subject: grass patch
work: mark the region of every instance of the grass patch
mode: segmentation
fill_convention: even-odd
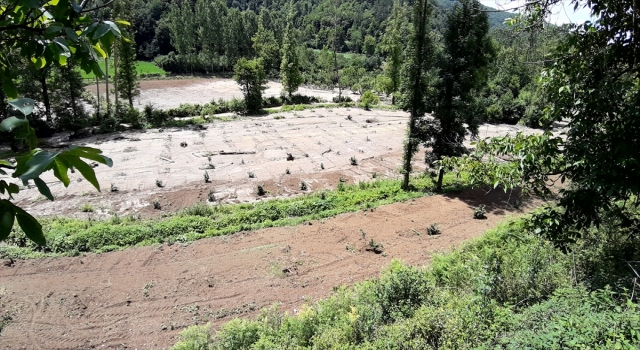
[[[110,250],[127,248],[132,246],[162,243],[187,242],[199,239],[270,227],[297,225],[308,221],[331,217],[347,212],[352,212],[430,195],[435,185],[428,176],[420,176],[412,179],[413,191],[403,191],[400,187],[400,182],[393,180],[379,180],[350,185],[345,183],[340,183],[337,190],[305,195],[296,198],[276,199],[248,204],[241,204],[210,206],[203,203],[161,220],[150,220],[128,219],[102,221],[65,218],[49,218],[40,220],[48,243],[45,247],[39,247],[26,238],[17,224],[7,240],[7,245],[0,246],[0,256],[18,258],[25,258],[62,255],[76,255],[83,252],[102,252],[106,247]],[[469,187],[465,177],[460,178],[448,173],[444,180],[444,191],[457,191]]]
[[[165,77],[166,73],[163,69],[159,67],[152,62],[140,61],[136,61],[136,71],[140,77]],[[95,81],[95,76],[92,72],[87,74],[82,70],[80,70],[83,79]],[[113,59],[109,59],[109,68],[110,78],[115,78],[114,74],[115,72],[113,64],[114,64]],[[104,60],[100,60],[99,65],[103,72],[105,71],[105,64]]]

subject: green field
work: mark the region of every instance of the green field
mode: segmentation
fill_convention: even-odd
[[[166,72],[152,62],[141,61],[137,61],[136,64],[137,73],[140,75],[147,75],[152,74],[159,75],[163,77],[166,76]],[[82,79],[95,79],[95,75],[92,73],[88,74],[81,69]],[[109,62],[110,76],[113,77],[114,73],[113,59],[110,59]],[[99,64],[102,70],[105,71],[105,62],[101,61]]]

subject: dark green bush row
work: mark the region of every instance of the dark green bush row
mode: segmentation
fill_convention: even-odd
[[[347,288],[340,288],[333,296],[302,308],[297,315],[281,315],[276,307],[264,310],[257,320],[232,320],[211,336],[209,326],[195,326],[186,330],[174,349],[491,349],[636,349],[640,346],[640,309],[623,288],[610,288],[602,284],[593,284],[589,276],[592,264],[604,264],[612,268],[609,273],[628,288],[633,277],[618,256],[599,254],[603,245],[579,244],[573,247],[573,254],[565,254],[546,241],[525,231],[522,219],[502,225],[459,250],[434,258],[430,267],[419,269],[395,261],[378,278]],[[637,258],[640,254],[639,241],[613,238],[603,231],[592,236],[619,250],[634,249]],[[602,255],[597,262],[584,257]]]

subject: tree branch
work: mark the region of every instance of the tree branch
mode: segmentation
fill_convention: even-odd
[[[107,7],[112,4],[115,0],[112,0],[102,5],[94,7],[95,8],[88,9],[84,9],[79,12],[82,13],[83,13],[95,11],[103,8]]]

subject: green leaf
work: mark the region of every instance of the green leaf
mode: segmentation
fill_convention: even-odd
[[[54,198],[48,186],[43,180],[38,177],[38,178],[33,179],[40,193],[53,202]]]
[[[106,33],[110,31],[111,27],[107,24],[101,24],[96,30],[93,35],[92,38],[94,40],[98,40],[102,38]]]
[[[88,181],[100,192],[100,186],[95,175],[93,168],[92,168],[78,157],[70,155],[66,155],[64,158],[74,167],[79,171],[84,178]]]
[[[68,175],[68,170],[69,166],[65,159],[63,157],[59,156],[54,159],[53,169],[54,173],[54,176],[60,180],[64,185],[65,187],[69,187],[70,181]]]
[[[14,175],[14,177],[18,177],[23,181],[37,178],[49,167],[57,155],[57,154],[52,153],[40,150],[36,150],[32,156],[26,157],[21,157],[18,162],[18,166]],[[25,158],[27,159],[25,163]]]
[[[21,119],[14,117],[9,117],[1,122],[0,125],[0,131],[9,132],[16,128],[21,126],[24,125],[28,125],[28,121],[25,119]]]
[[[24,115],[26,116],[31,114],[32,113],[35,106],[35,102],[33,99],[27,98],[20,98],[22,99],[17,99],[8,101],[9,104]]]
[[[15,212],[15,216],[18,221],[18,223],[28,238],[38,244],[42,246],[46,245],[46,240],[42,231],[42,227],[38,221],[32,216],[22,209],[14,205]]]
[[[6,200],[0,200],[0,241],[5,240],[9,235],[13,226],[15,218],[15,214],[14,207],[12,203]]]
[[[86,158],[106,165],[112,167],[114,162],[108,157],[101,155],[102,151],[98,149],[87,147],[76,146],[72,145],[68,151],[64,152],[66,154],[77,156],[82,158]]]
[[[14,84],[11,79],[4,79],[3,82],[2,87],[5,94],[8,98],[17,98],[18,96],[18,92],[16,87]]]

